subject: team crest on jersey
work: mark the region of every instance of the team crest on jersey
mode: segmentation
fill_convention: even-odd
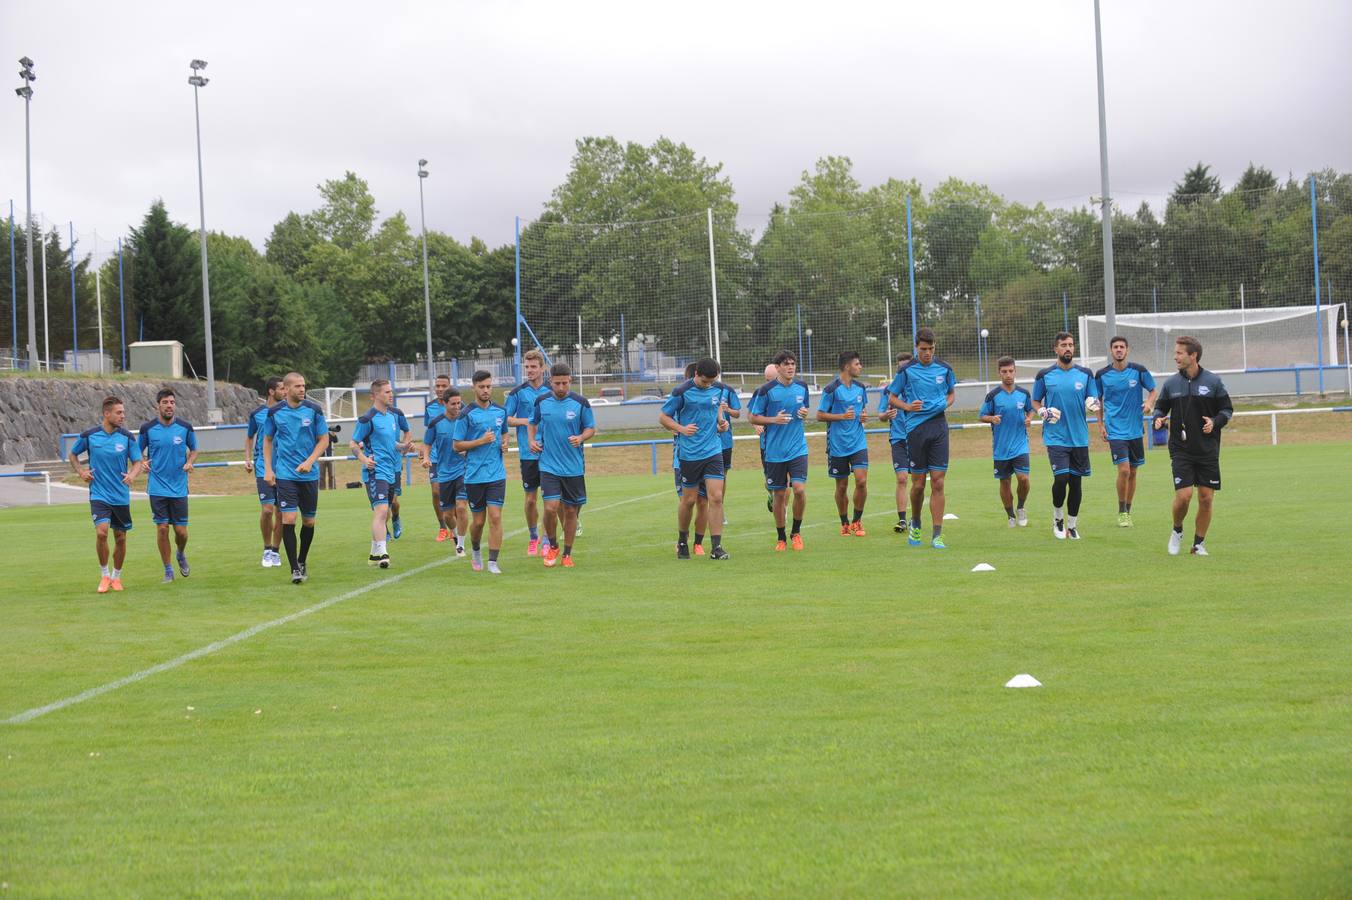
[[[1084,382],[1080,381],[1076,381],[1074,384],[1075,391],[1080,391],[1084,389]]]
[[[1025,401],[1020,398],[1017,402],[1017,408],[1022,411],[1025,407]]]
[[[1205,385],[1198,386],[1198,395],[1205,395],[1209,394],[1209,387]]]
[[[935,375],[935,384],[942,384],[944,381],[944,376],[940,375]]]
[[[1130,387],[1134,388],[1138,385],[1138,381],[1135,379],[1129,379],[1128,383]]]
[[[504,421],[502,417],[497,417],[493,420],[496,426],[501,427]]]
[[[572,410],[568,410],[565,414],[566,419],[571,420],[576,417],[576,413]]]
[[[179,436],[174,436],[172,439],[172,443],[175,445],[179,445],[183,443],[183,439]]]
[[[114,448],[115,452],[120,453],[124,452],[125,449],[125,445],[119,442],[114,444]]]
[[[312,424],[312,420],[309,418],[302,418],[301,423],[302,427],[308,427]]]

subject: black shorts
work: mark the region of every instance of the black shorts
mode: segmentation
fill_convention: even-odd
[[[283,513],[292,512],[299,512],[303,518],[313,518],[317,512],[319,485],[318,480],[308,481],[296,481],[276,479],[276,492],[279,510]]]
[[[725,473],[732,468],[733,458],[733,447],[723,447],[722,452],[723,466]]]
[[[585,480],[584,476],[562,476],[542,470],[541,478],[542,499],[546,501],[561,500],[564,504],[572,506],[581,506],[587,503]]]
[[[848,479],[852,471],[858,469],[867,470],[869,466],[867,448],[844,457],[828,456],[828,474],[831,478],[839,480]]]
[[[1023,454],[1007,459],[994,459],[994,478],[1004,480],[1011,478],[1015,473],[1027,475],[1030,470],[1030,458],[1028,454]]]
[[[910,467],[910,458],[907,441],[905,439],[891,442],[891,452],[894,472],[908,471]]]
[[[1053,475],[1069,474],[1074,476],[1089,477],[1091,473],[1091,467],[1089,451],[1089,447],[1068,447],[1051,445],[1046,448]]]
[[[806,454],[784,462],[767,462],[766,467],[766,479],[767,487],[773,491],[786,490],[792,484],[806,484],[808,472],[808,458]]]
[[[505,500],[505,478],[496,481],[483,483],[465,484],[464,492],[471,511],[478,513],[485,511],[488,506],[503,507]]]
[[[1198,457],[1183,453],[1172,453],[1171,461],[1175,490],[1195,486],[1221,490],[1221,476],[1218,457]]]
[[[676,494],[679,499],[682,493],[681,476],[680,469],[673,470]],[[698,491],[700,497],[707,497],[707,492],[702,482]]]
[[[391,484],[391,491],[393,496],[402,496],[402,477],[403,471],[402,466],[396,469],[395,479]]]
[[[523,490],[527,493],[532,493],[539,489],[541,482],[539,459],[520,459],[520,470]]]
[[[1133,468],[1144,465],[1146,461],[1143,438],[1120,440],[1109,439],[1109,444],[1113,463],[1117,465],[1128,461]]]
[[[453,478],[436,483],[439,493],[439,504],[442,511],[453,509],[456,505],[458,499],[462,499],[466,496],[464,487],[463,476]]]
[[[910,473],[915,474],[923,474],[928,471],[946,471],[949,464],[949,437],[947,421],[943,415],[921,423],[908,432],[906,441],[910,462]]]
[[[92,518],[95,525],[105,522],[109,523],[110,530],[126,532],[132,530],[133,524],[129,505],[113,505],[97,500],[90,500]]]
[[[188,497],[173,497],[149,496],[153,524],[161,525],[188,526]]]
[[[388,506],[393,494],[393,488],[390,482],[372,477],[365,484],[369,502],[372,509],[378,506],[384,505]]]
[[[268,484],[264,478],[260,477],[256,477],[256,486],[261,506],[276,506],[277,503],[275,486]]]
[[[708,480],[724,480],[724,474],[722,452],[716,455],[699,460],[680,460],[680,486],[685,490],[696,488],[704,488],[704,483]]]

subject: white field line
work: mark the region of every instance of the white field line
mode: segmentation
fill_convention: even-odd
[[[292,622],[335,605],[398,582],[458,559],[454,556],[448,556],[371,583],[276,619],[255,625],[233,635],[191,651],[180,656],[77,694],[17,714],[2,721],[6,725],[20,725],[61,709],[78,704],[175,668],[249,639],[263,632]],[[592,509],[588,515],[669,494],[668,489],[651,494],[628,499]],[[523,528],[504,534],[504,539],[518,536],[527,530]]]

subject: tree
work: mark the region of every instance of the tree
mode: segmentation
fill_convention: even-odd
[[[1182,181],[1175,184],[1174,190],[1170,198],[1170,203],[1188,204],[1204,196],[1218,196],[1221,191],[1221,183],[1219,178],[1209,174],[1211,167],[1199,161],[1196,166],[1186,171]]]
[[[342,249],[351,250],[370,238],[375,224],[377,213],[374,199],[365,180],[358,178],[352,171],[347,171],[342,179],[328,180],[317,187],[324,203],[309,216],[309,223],[321,237]]]
[[[322,240],[319,230],[311,220],[294,212],[290,212],[284,219],[275,225],[265,245],[267,260],[278,266],[287,274],[294,277],[299,273],[308,260],[308,254],[313,247]]]
[[[163,201],[156,199],[138,229],[133,229],[127,247],[127,254],[132,261],[129,283],[136,319],[128,324],[129,331],[150,340],[178,340],[184,344],[185,352],[200,365],[204,365],[204,334],[202,324],[200,255],[193,232],[184,225],[170,221]]]

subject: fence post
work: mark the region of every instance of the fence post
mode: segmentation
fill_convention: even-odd
[[[719,326],[718,299],[716,276],[715,253],[712,208],[706,208],[708,230],[712,307],[712,321],[713,331],[712,350],[714,361],[721,363],[721,335]]]
[[[1309,179],[1310,189],[1312,224],[1312,236],[1316,310],[1315,323],[1316,359],[1319,370],[1318,381],[1319,395],[1324,396],[1323,343],[1320,328],[1322,323],[1321,306],[1321,286],[1320,281],[1317,215],[1316,182],[1315,177],[1312,173]]]
[[[657,476],[657,467],[658,463],[657,458],[657,444],[654,442],[650,444],[651,452],[651,458],[652,474]]]
[[[1277,421],[1277,416],[1275,412],[1270,416],[1271,422],[1271,445],[1276,446],[1278,442]]]
[[[72,327],[72,367],[74,371],[79,371],[78,354],[79,350],[78,339],[78,318],[76,302],[76,275],[75,238],[73,228],[73,220],[69,224],[71,241],[70,248]]]

